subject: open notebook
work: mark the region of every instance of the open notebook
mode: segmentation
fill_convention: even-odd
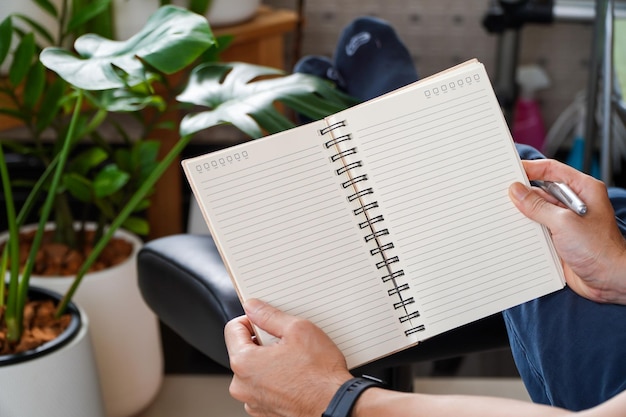
[[[522,216],[508,198],[508,186],[515,181],[528,182],[483,65],[474,60],[311,124],[226,149],[183,161],[183,168],[241,299],[259,298],[286,312],[310,319],[330,336],[346,356],[349,367],[355,367],[413,345],[425,339],[559,289],[565,285],[560,263],[546,229]],[[258,330],[261,343],[271,343],[272,337]]]

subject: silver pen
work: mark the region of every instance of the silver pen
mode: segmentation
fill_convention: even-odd
[[[580,216],[587,214],[587,206],[576,194],[570,187],[563,183],[550,181],[532,180],[531,184],[541,188],[545,191],[553,196],[558,200]]]

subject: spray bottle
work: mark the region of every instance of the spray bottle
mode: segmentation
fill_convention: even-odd
[[[520,66],[517,71],[516,78],[520,89],[520,93],[515,105],[514,116],[512,131],[513,138],[516,142],[530,145],[541,151],[544,144],[546,133],[545,125],[540,110],[540,108],[535,96],[536,91],[549,87],[550,81],[545,71],[540,67],[536,65]]]

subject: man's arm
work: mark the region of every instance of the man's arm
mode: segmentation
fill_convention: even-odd
[[[465,417],[548,417],[569,416],[592,417],[614,417],[623,416],[626,409],[626,391],[620,394],[611,400],[592,409],[582,411],[578,413],[543,405],[509,399],[477,396],[442,395],[409,394],[373,388],[365,391],[358,400],[352,413],[352,417],[442,417],[446,416]]]
[[[372,417],[376,416],[397,417],[405,416],[418,417],[441,417],[445,416],[468,417],[532,417],[536,416],[549,417],[570,416],[575,414],[566,410],[516,400],[501,398],[477,396],[411,394],[374,389],[369,389],[364,392],[357,402],[351,417]],[[608,414],[601,417],[609,417]],[[600,417],[599,413],[596,417]]]

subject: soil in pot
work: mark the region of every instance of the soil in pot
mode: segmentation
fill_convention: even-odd
[[[95,232],[89,230],[85,231],[83,248],[73,249],[63,244],[53,242],[53,231],[46,231],[41,246],[38,252],[32,274],[39,276],[68,276],[75,275],[82,264],[93,248],[92,243]],[[92,266],[88,272],[103,270],[123,262],[131,255],[133,248],[132,243],[120,238],[113,238]],[[29,253],[36,230],[20,233],[20,258],[22,268]],[[4,243],[0,248],[2,250]]]
[[[59,300],[58,297],[53,296],[51,292],[41,289],[37,289],[36,296],[28,300],[24,309],[24,313],[23,324],[24,328],[22,338],[16,343],[12,343],[7,340],[6,331],[3,319],[4,311],[4,307],[0,309],[0,356],[11,355],[18,355],[27,352],[32,353],[43,345],[56,340],[70,325],[72,321],[72,315],[67,313],[58,318],[55,317],[56,304]]]
[[[51,300],[31,300],[26,305],[24,312],[24,330],[19,343],[9,343],[6,337],[6,331],[3,320],[4,307],[0,307],[0,355],[16,354],[34,349],[54,339],[66,329],[71,318],[67,314],[55,319],[55,303]],[[42,276],[74,276],[92,249],[94,231],[85,231],[85,248],[78,250],[52,241],[53,231],[47,231],[44,235],[42,245],[38,252],[33,270],[33,275]],[[113,238],[88,272],[92,272],[105,269],[123,262],[131,255],[133,248],[132,243],[120,238]],[[23,267],[29,253],[35,233],[34,229],[20,234],[20,268]],[[3,249],[4,242],[0,247],[0,253]]]
[[[24,311],[24,328],[21,339],[16,343],[10,343],[6,337],[6,331],[3,320],[4,308],[0,309],[0,356],[20,353],[35,349],[40,346],[57,338],[69,325],[71,318],[70,314],[63,314],[58,320],[55,316],[56,304],[51,300],[29,300],[26,305]]]

